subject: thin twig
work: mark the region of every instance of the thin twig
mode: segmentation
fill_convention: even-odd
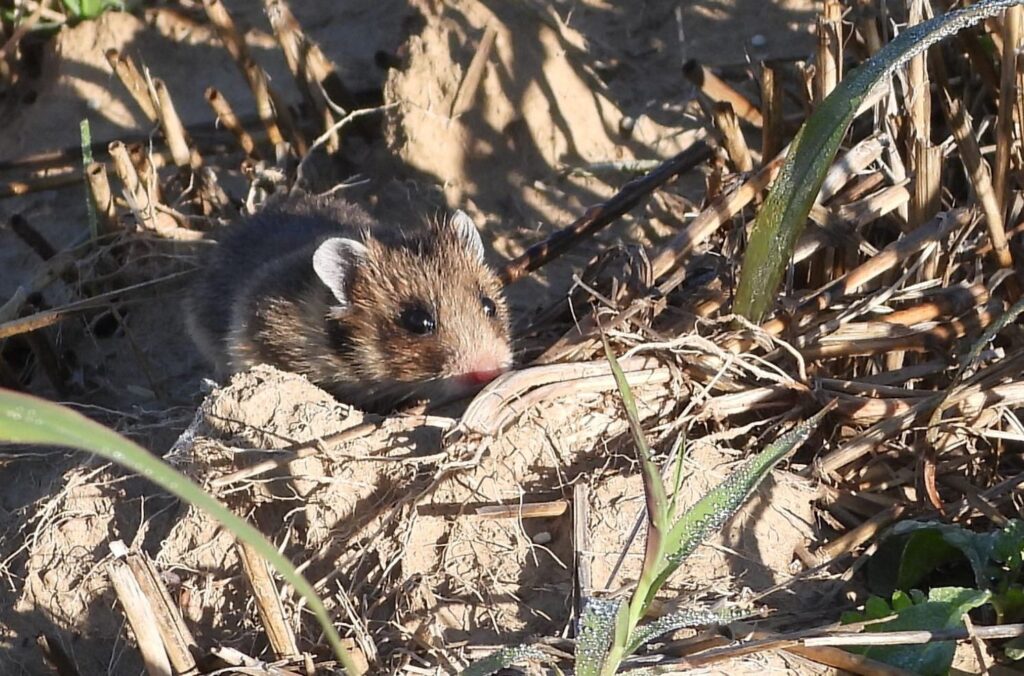
[[[542,242],[532,246],[523,254],[505,265],[499,273],[499,277],[505,285],[513,283],[557,257],[586,237],[595,233],[626,213],[638,204],[641,200],[676,176],[697,166],[711,156],[711,147],[702,141],[697,141],[694,145],[666,161],[656,169],[643,177],[631,181],[605,202],[589,207],[580,218],[550,236]]]

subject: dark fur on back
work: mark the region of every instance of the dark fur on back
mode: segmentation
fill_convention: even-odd
[[[268,205],[251,218],[226,228],[212,254],[204,263],[205,271],[189,301],[189,309],[196,323],[209,334],[209,339],[222,345],[230,327],[231,315],[226,310],[236,302],[240,290],[248,286],[254,273],[265,263],[279,259],[289,253],[313,248],[318,241],[341,234],[348,235],[375,228],[375,221],[360,207],[346,202],[303,196],[299,198]]]

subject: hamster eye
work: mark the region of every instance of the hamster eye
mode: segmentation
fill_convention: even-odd
[[[436,329],[436,321],[429,311],[420,306],[412,306],[403,310],[399,316],[399,321],[404,328],[412,333],[419,335],[425,335],[433,333]]]
[[[491,318],[495,317],[497,310],[496,304],[494,302],[491,298],[484,296],[481,297],[481,302],[484,312],[487,317]]]

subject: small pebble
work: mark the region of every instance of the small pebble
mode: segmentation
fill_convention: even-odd
[[[534,536],[532,540],[534,544],[541,545],[545,545],[550,543],[553,539],[550,533],[545,531],[538,533]]]
[[[767,42],[767,38],[761,34],[756,34],[751,37],[750,43],[754,47],[760,48],[766,46]]]
[[[619,126],[619,130],[622,135],[627,137],[631,135],[636,123],[635,119],[629,116],[624,116],[620,119]]]

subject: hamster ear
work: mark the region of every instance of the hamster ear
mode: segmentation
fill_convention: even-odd
[[[312,260],[314,270],[321,281],[329,288],[337,302],[335,309],[342,311],[347,310],[349,303],[349,290],[357,268],[367,256],[367,250],[364,244],[352,239],[342,238],[330,238],[321,243],[315,251]]]
[[[449,222],[449,226],[454,230],[460,240],[465,246],[469,254],[473,257],[482,262],[484,259],[484,247],[476,225],[467,213],[461,210],[457,210],[452,216]]]

